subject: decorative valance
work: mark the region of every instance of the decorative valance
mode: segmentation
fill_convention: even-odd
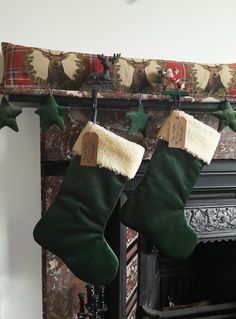
[[[183,89],[189,93],[189,97],[182,97],[188,101],[205,102],[215,102],[222,101],[226,96],[230,100],[236,100],[236,64],[205,64],[152,59],[144,59],[132,58],[120,56],[110,67],[109,71],[111,79],[114,85],[113,98],[125,98],[130,99],[135,94],[140,93],[144,94],[144,99],[165,100],[168,98],[162,93],[165,90]],[[81,90],[82,85],[90,73],[100,74],[104,71],[103,67],[97,55],[84,53],[59,51],[16,45],[4,42],[2,48],[4,63],[2,83],[0,88],[2,93],[11,94],[31,94],[35,95],[48,94],[48,89],[53,89],[55,95],[59,95],[86,96],[86,92]],[[107,92],[101,92],[100,97],[106,97]]]

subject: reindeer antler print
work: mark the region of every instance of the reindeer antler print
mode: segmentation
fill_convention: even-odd
[[[43,56],[47,58],[49,60],[47,81],[51,88],[59,88],[64,85],[65,81],[71,81],[70,77],[65,73],[64,67],[62,63],[63,60],[67,59],[72,52],[65,52],[61,51],[59,54],[53,53],[49,50],[47,51],[40,49],[36,49],[41,52]]]
[[[104,80],[109,80],[110,82],[110,75],[109,71],[111,66],[112,65],[114,64],[116,60],[118,60],[121,55],[122,54],[113,54],[113,57],[104,56],[104,54],[99,55],[99,53],[97,56],[104,68],[104,74],[103,72]]]
[[[133,59],[131,60],[125,59],[128,64],[133,67],[134,71],[133,73],[132,82],[130,88],[132,91],[133,92],[141,92],[146,91],[149,87],[149,89],[152,87],[150,82],[148,81],[147,76],[145,69],[149,65],[152,60],[151,59],[140,61],[136,61]]]
[[[223,67],[222,65],[215,65],[213,66],[201,64],[201,65],[205,70],[209,71],[209,78],[207,84],[205,88],[205,92],[210,92],[214,93],[220,90],[221,89],[225,89],[225,87],[222,82],[220,74],[220,71],[222,71]]]

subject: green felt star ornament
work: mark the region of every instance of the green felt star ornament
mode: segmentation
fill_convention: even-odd
[[[0,106],[0,129],[4,127],[5,126],[7,126],[18,133],[19,129],[16,121],[16,117],[21,113],[22,113],[22,110],[18,108],[17,109],[10,106],[5,96],[3,96]]]
[[[57,103],[53,96],[50,94],[45,105],[41,106],[35,113],[39,115],[40,115],[41,123],[41,133],[43,134],[47,131],[50,126],[54,124],[58,126],[63,132],[65,127],[64,121],[64,117],[67,112],[68,112],[68,108],[60,106]]]
[[[220,132],[227,126],[229,126],[235,133],[236,131],[236,111],[234,110],[233,109],[229,101],[226,98],[224,105],[222,106],[220,111],[213,112],[213,116],[217,117],[219,119],[218,130]]]
[[[146,133],[146,126],[148,118],[148,115],[145,113],[143,105],[141,101],[139,101],[138,107],[136,112],[130,112],[126,113],[126,117],[132,120],[131,121],[128,131],[128,135],[130,135],[134,133],[140,131],[145,137]]]

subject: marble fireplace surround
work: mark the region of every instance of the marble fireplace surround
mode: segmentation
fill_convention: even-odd
[[[199,120],[217,129],[218,120],[210,114],[217,109],[220,101],[227,95],[235,109],[236,99],[236,64],[228,65],[204,65],[174,61],[140,60],[132,60],[122,57],[111,70],[111,76],[116,88],[114,92],[98,92],[98,109],[97,122],[119,135],[142,145],[145,149],[144,161],[136,177],[126,186],[126,192],[132,191],[144,172],[145,167],[150,159],[157,142],[156,136],[162,124],[169,113],[172,106],[170,99],[160,93],[165,89],[173,89],[171,81],[158,83],[158,71],[177,68],[185,82],[190,96],[181,97],[181,109],[193,115]],[[0,93],[8,95],[10,102],[19,102],[20,107],[39,107],[45,103],[49,92],[48,87],[52,87],[52,92],[58,104],[70,107],[70,111],[65,118],[66,129],[63,134],[53,125],[41,140],[42,186],[42,211],[45,211],[53,200],[61,184],[65,170],[72,155],[72,147],[74,143],[89,117],[91,102],[91,92],[80,91],[80,86],[90,72],[102,72],[101,65],[96,56],[78,53],[82,63],[78,65],[79,85],[74,90],[68,87],[62,87],[50,82],[45,73],[45,77],[40,78],[39,68],[45,68],[46,63],[42,63],[42,49],[24,47],[5,43],[6,53],[4,72],[5,76],[0,87]],[[236,171],[235,167],[236,155],[236,134],[226,127],[222,132],[220,142],[211,165],[205,167],[186,206],[185,215],[198,234],[199,242],[230,240],[236,240],[236,205],[235,200],[236,184]],[[124,261],[115,284],[109,288],[109,294],[115,293],[116,307],[109,305],[110,313],[117,313],[116,319],[139,319],[142,315],[136,315],[136,310],[148,304],[148,297],[140,294],[140,291],[146,291],[140,275],[147,256],[143,253],[142,248],[138,243],[138,235],[127,229],[123,229],[121,225],[117,232],[117,238],[123,238],[124,252],[118,256]],[[78,292],[85,291],[85,284],[73,276],[58,258],[47,252],[43,251],[43,293],[44,319],[77,319],[78,307]],[[147,133],[145,138],[142,134],[136,134],[130,137],[126,134],[130,123],[125,114],[136,109],[137,105],[137,96],[139,92],[143,92],[143,104],[148,117]],[[31,86],[25,86],[15,78],[18,73],[20,81],[26,77]],[[139,76],[134,82],[134,76],[139,69],[146,80],[141,81]],[[129,273],[129,264],[137,270],[136,277]],[[69,70],[65,64],[65,73]],[[130,79],[130,83],[126,83],[126,78]],[[48,62],[46,56],[43,62]],[[12,74],[12,78],[7,77]]]
[[[211,165],[205,167],[197,184],[195,193],[186,207],[185,215],[198,233],[199,241],[208,241],[225,239],[236,239],[236,227],[235,223],[236,215],[235,191],[236,171],[235,167],[236,155],[236,134],[226,127],[222,132],[220,142]],[[90,111],[91,99],[89,95],[84,97],[63,96],[56,97],[58,104],[70,107],[70,111],[65,118],[66,129],[63,134],[54,126],[50,127],[41,143],[42,183],[42,206],[44,211],[52,201],[62,181],[61,166],[66,166],[72,155],[72,147],[80,132],[88,119]],[[170,101],[158,101],[149,99],[143,100],[144,107],[149,117],[146,138],[141,134],[136,134],[128,138],[127,132],[129,125],[129,120],[125,117],[126,112],[135,111],[137,104],[136,94],[129,99],[123,99],[117,96],[112,100],[110,95],[102,98],[98,97],[98,109],[97,122],[119,135],[145,146],[144,162],[141,169],[148,163],[157,142],[156,136],[162,124],[169,113],[172,105]],[[75,318],[78,311],[78,292],[84,291],[84,283],[73,277],[65,266],[52,255],[44,252],[43,267],[44,315],[45,319],[64,319]],[[213,102],[203,103],[182,102],[181,109],[193,115],[199,120],[217,129],[218,120],[210,114],[217,109],[218,103]],[[47,95],[10,94],[8,99],[13,102],[19,102],[20,106],[24,101],[24,107],[39,107],[46,99]],[[208,189],[215,189],[217,195],[221,194],[224,198],[223,202],[217,204],[214,195],[210,200],[206,195],[207,207],[200,207],[195,205],[198,200],[200,189],[208,183]],[[118,319],[130,318],[140,318],[135,315],[135,307],[141,306],[141,300],[138,300],[136,289],[136,304],[132,309],[128,303],[119,304]],[[126,191],[130,191],[134,186],[131,180],[127,187]],[[225,182],[225,173],[231,179]],[[226,163],[228,172],[223,171]],[[137,174],[135,184],[141,175]],[[141,281],[138,289],[142,289]],[[45,174],[45,168],[50,170]],[[135,299],[133,294],[130,299]],[[215,222],[216,218],[219,222]]]

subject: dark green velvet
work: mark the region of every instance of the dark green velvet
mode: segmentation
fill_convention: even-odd
[[[118,259],[104,238],[104,230],[107,222],[117,202],[126,182],[126,178],[120,175],[116,175],[107,169],[96,167],[80,167],[80,158],[77,156],[72,159],[67,170],[61,187],[54,201],[48,210],[43,216],[36,226],[33,233],[35,241],[40,245],[60,257],[67,266],[77,277],[86,282],[93,284],[107,284],[115,278],[118,270]]]
[[[163,255],[176,258],[185,258],[192,253],[196,245],[197,238],[195,232],[187,223],[184,216],[184,209],[186,201],[188,198],[204,164],[202,161],[196,159],[191,155],[180,149],[168,148],[167,142],[160,140],[157,145],[149,165],[141,182],[125,203],[121,210],[121,222],[146,236],[160,251]]]
[[[41,126],[41,134],[43,134],[47,131],[49,127],[53,125],[56,125],[62,130],[60,131],[64,131],[65,127],[64,118],[65,114],[68,113],[69,109],[67,107],[59,106],[56,101],[54,97],[50,94],[45,105],[42,106],[37,110],[34,112],[40,116]]]
[[[220,132],[226,127],[228,126],[230,128],[235,132],[236,132],[236,112],[232,107],[229,101],[226,99],[223,105],[222,104],[219,111],[213,112],[213,116],[217,117],[219,119],[218,130]]]
[[[7,100],[5,96],[3,96],[0,106],[0,129],[6,126],[7,126],[18,133],[19,129],[16,121],[16,117],[23,112],[22,111],[22,110],[18,108],[18,109],[11,107]]]
[[[126,117],[130,119],[131,119],[130,127],[129,127],[128,131],[128,135],[131,135],[139,131],[145,136],[146,136],[146,128],[148,119],[148,115],[145,113],[143,105],[141,101],[140,100],[137,110],[134,112],[130,112],[126,113]]]

